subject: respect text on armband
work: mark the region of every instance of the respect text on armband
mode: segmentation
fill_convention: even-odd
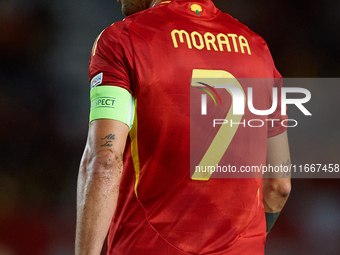
[[[116,99],[112,97],[100,97],[93,99],[91,102],[91,110],[92,108],[105,107],[114,108]]]

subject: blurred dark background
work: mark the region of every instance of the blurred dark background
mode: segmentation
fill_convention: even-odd
[[[91,47],[97,35],[106,27],[123,18],[119,4],[111,0],[29,0],[0,0],[0,151],[0,255],[64,255],[73,254],[75,223],[76,183],[79,163],[86,140],[89,108],[88,63]],[[340,0],[319,1],[225,0],[214,0],[217,7],[238,19],[264,38],[268,44],[278,69],[284,77],[340,77],[340,49],[338,45],[340,38]],[[340,254],[340,179],[292,179],[293,187],[290,199],[268,238],[266,254],[311,254]],[[340,150],[338,145],[340,138],[338,115],[340,90],[326,94],[322,100],[314,100],[314,108],[320,113],[313,116],[314,124],[305,129],[289,129],[289,135],[293,163],[339,163]],[[327,122],[326,129],[318,127],[318,116]],[[312,99],[319,97],[314,92]]]

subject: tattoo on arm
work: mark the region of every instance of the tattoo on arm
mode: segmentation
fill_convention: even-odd
[[[291,162],[288,158],[287,161],[282,163],[282,167],[285,168],[283,167],[288,167],[288,170],[290,171],[284,172],[283,171],[283,176],[282,176],[283,178],[288,177],[289,177],[291,173],[290,170],[289,166],[291,163]]]
[[[105,143],[100,146],[102,147],[111,147],[113,146],[112,141],[115,140],[115,136],[114,134],[110,134],[108,135],[103,138],[101,138],[101,140],[105,140]]]
[[[114,140],[115,139],[115,135],[114,134],[110,134],[105,137],[100,139],[102,140],[109,139],[110,140]]]

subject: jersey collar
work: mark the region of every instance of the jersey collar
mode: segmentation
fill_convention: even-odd
[[[189,16],[190,18],[199,19],[213,19],[221,12],[215,6],[211,0],[196,0],[192,1],[182,0],[165,0],[159,3],[162,4],[168,4],[168,8],[175,12],[185,16]]]

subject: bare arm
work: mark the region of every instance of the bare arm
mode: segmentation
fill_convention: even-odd
[[[128,133],[128,126],[118,121],[105,119],[95,120],[90,123],[87,142],[81,162],[78,178],[77,197],[77,221],[75,251],[75,255],[100,255],[103,243],[107,234],[116,206],[118,197],[120,180],[123,169],[123,153]]]
[[[263,183],[263,200],[265,212],[271,215],[278,214],[283,208],[289,196],[291,190],[291,186],[290,173],[284,173],[280,172],[273,175],[264,176]],[[276,166],[285,166],[290,167],[291,162],[290,159],[289,147],[288,143],[287,132],[281,134],[274,137],[268,138],[267,165]],[[267,218],[267,225],[268,223],[268,216]]]

